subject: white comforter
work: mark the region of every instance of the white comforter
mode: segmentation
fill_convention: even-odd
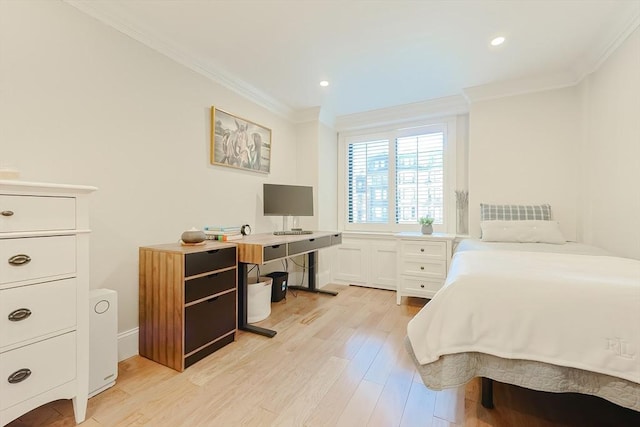
[[[417,359],[422,365],[436,361],[441,355],[465,352],[481,352],[504,358],[532,360],[602,373],[640,383],[640,261],[616,257],[507,251],[469,251],[455,253],[445,285],[425,307],[408,323],[408,336]]]

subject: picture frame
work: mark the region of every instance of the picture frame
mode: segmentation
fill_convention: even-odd
[[[267,174],[270,173],[271,143],[272,133],[271,129],[212,106],[211,111],[211,164],[229,167]]]

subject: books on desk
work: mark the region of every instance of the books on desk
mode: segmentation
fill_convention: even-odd
[[[240,226],[223,227],[219,226],[205,226],[204,230],[207,240],[230,241],[242,239],[241,228]]]
[[[205,233],[208,232],[216,233],[221,234],[240,234],[241,232],[241,226],[205,226],[204,229]]]
[[[240,240],[243,238],[242,234],[238,233],[239,234],[210,234],[206,232],[205,231],[206,239],[208,240],[229,241]]]

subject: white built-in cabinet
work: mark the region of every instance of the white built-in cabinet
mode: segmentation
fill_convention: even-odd
[[[97,189],[93,187],[35,183],[0,179],[0,427],[8,423],[36,407],[57,399],[72,399],[76,423],[84,422],[87,406],[89,363],[89,224],[88,195]]]
[[[338,246],[332,263],[333,283],[350,284],[396,291],[397,303],[400,304],[402,297],[407,296],[426,298],[432,298],[445,282],[452,255],[452,249],[456,236],[452,234],[436,233],[424,235],[419,232],[403,232],[394,234],[342,232],[342,245]]]
[[[333,264],[333,281],[337,283],[357,285],[392,290],[396,290],[397,277],[396,268],[397,257],[396,240],[393,235],[342,232],[342,245],[337,246]]]

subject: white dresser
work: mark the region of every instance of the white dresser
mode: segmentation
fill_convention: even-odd
[[[96,187],[33,183],[0,179],[0,426],[5,425],[25,413],[45,403],[60,399],[72,399],[76,423],[85,420],[88,389],[89,322],[89,231],[88,196]]]
[[[397,305],[401,303],[402,296],[409,296],[427,298],[432,298],[444,283],[451,260],[453,242],[456,236],[451,234],[435,233],[428,235],[424,235],[419,232],[403,232],[395,235],[398,243],[397,250],[397,271],[398,275],[397,298]]]

